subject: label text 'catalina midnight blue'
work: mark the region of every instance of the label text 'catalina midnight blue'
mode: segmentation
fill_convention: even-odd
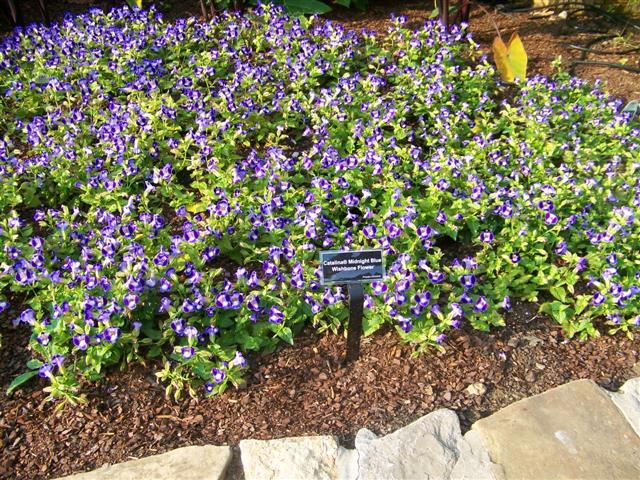
[[[382,254],[382,250],[360,250],[358,251],[324,251],[320,252],[320,260],[322,272],[322,284],[347,283],[361,283],[370,282],[374,280],[382,280],[384,277],[384,266]]]

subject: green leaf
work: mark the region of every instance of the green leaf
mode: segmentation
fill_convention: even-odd
[[[330,12],[332,10],[330,6],[318,0],[283,0],[282,3],[289,14],[297,15],[314,14],[322,14]]]
[[[576,314],[581,314],[589,304],[590,302],[590,297],[586,295],[582,295],[580,296],[579,296],[576,302],[575,309],[576,307]]]
[[[30,370],[20,375],[13,380],[7,389],[7,395],[11,395],[14,391],[30,380],[32,378],[38,374],[38,370]]]
[[[149,358],[153,358],[158,356],[161,355],[162,351],[162,349],[158,346],[154,346],[148,351],[147,356]]]
[[[153,340],[160,340],[162,337],[162,332],[158,331],[147,325],[143,325],[141,329],[144,334],[149,338]]]
[[[41,360],[33,359],[29,361],[26,363],[28,369],[29,368],[31,370],[39,369],[39,368],[42,364]]]
[[[550,289],[550,293],[557,299],[563,302],[566,302],[566,293],[564,289],[562,287],[552,286]]]
[[[280,329],[275,334],[281,339],[292,345],[293,345],[293,335],[292,330],[288,327],[282,327],[284,328]]]
[[[337,5],[339,5],[349,8],[351,3],[351,0],[334,0]]]

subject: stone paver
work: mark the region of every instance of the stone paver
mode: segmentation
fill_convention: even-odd
[[[477,432],[469,431],[463,437],[464,441],[460,443],[460,454],[457,462],[451,474],[451,480],[502,480],[504,476],[501,466],[494,464],[491,460],[487,450],[483,444]]]
[[[618,392],[610,394],[613,401],[616,405],[623,413],[627,420],[634,429],[638,436],[640,436],[640,378],[636,378],[626,382],[620,389]]]
[[[382,438],[365,428],[357,432],[354,450],[341,448],[333,436],[299,437],[270,440],[242,440],[240,447],[245,480],[452,480],[579,479],[640,480],[640,377],[626,382],[619,392],[608,393],[589,380],[573,382],[511,405],[491,416],[480,420],[462,437],[456,412],[445,409],[435,411]],[[164,454],[111,466],[65,478],[75,480],[160,480],[169,479],[192,480],[222,480],[232,457],[230,447],[205,446],[181,448]],[[484,394],[475,390],[468,394]]]
[[[448,479],[456,467],[461,453],[464,452],[466,460],[457,468],[458,479],[471,478],[466,476],[467,468],[473,465],[479,469],[472,475],[474,479],[494,479],[488,468],[490,461],[487,453],[477,444],[472,446],[462,437],[457,416],[452,410],[441,409],[424,416],[411,424],[391,434],[379,438],[369,430],[363,429],[357,433],[355,444],[359,456],[358,461],[359,471],[358,480],[440,479]],[[485,460],[487,468],[479,467]]]
[[[336,439],[331,436],[315,436],[311,437],[304,437],[286,438],[271,440],[244,440],[240,442],[241,457],[246,480],[283,480],[304,479],[333,480],[338,478],[337,460],[340,452]],[[349,474],[348,460],[345,464],[344,471]]]
[[[190,446],[177,449],[163,454],[151,456],[111,466],[106,466],[94,471],[66,477],[64,480],[172,480],[178,479],[183,480],[222,480],[232,457],[231,447],[225,446]]]
[[[478,421],[472,427],[488,450],[492,461],[501,465],[506,479],[584,479],[640,479],[640,439],[607,394],[592,381],[581,379],[511,405],[489,417]]]

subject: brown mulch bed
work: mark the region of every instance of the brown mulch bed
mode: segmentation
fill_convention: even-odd
[[[536,305],[518,303],[507,320],[507,326],[487,334],[469,330],[458,331],[448,338],[445,353],[412,358],[412,348],[401,344],[396,333],[388,329],[363,340],[361,359],[347,369],[339,366],[345,345],[344,338],[306,330],[292,347],[283,347],[271,355],[252,357],[247,387],[216,398],[186,398],[176,403],[165,399],[163,386],[156,382],[153,367],[136,366],[124,372],[112,372],[105,381],[82,387],[90,401],[84,406],[56,411],[55,405],[44,401],[44,380],[35,381],[9,398],[4,392],[12,379],[23,371],[28,355],[26,348],[29,332],[0,323],[4,346],[0,351],[0,437],[1,441],[0,478],[51,478],[158,453],[186,445],[235,443],[244,438],[268,438],[308,434],[336,434],[343,445],[351,445],[357,429],[366,427],[379,434],[386,434],[438,408],[454,408],[466,430],[473,422],[517,400],[578,378],[591,378],[607,389],[617,389],[626,379],[639,375],[640,339],[604,336],[588,342],[566,341],[555,323],[536,313]],[[532,18],[529,13],[499,13],[487,4],[488,14],[476,9],[470,23],[477,40],[485,51],[495,35],[494,22],[505,36],[518,29],[530,56],[531,73],[550,74],[552,60],[560,54],[567,69],[571,60],[584,58],[582,53],[565,45],[572,44],[605,50],[624,50],[640,43],[632,28],[599,22],[595,19]],[[385,31],[390,13],[405,14],[416,27],[430,15],[431,2],[375,2],[367,12],[338,10],[329,17],[350,27]],[[603,79],[611,93],[625,99],[640,98],[640,89],[636,73],[593,66],[579,66],[574,73],[588,80]],[[199,13],[198,2],[186,0],[174,4],[168,18]],[[637,67],[638,53],[601,57],[590,53],[586,58],[616,62],[622,59]],[[54,18],[65,10],[80,11],[85,6],[52,0],[51,7]],[[464,390],[472,383],[482,383],[488,391],[482,396],[471,396]],[[622,36],[593,43],[604,35],[603,28]]]
[[[271,355],[252,357],[247,386],[215,398],[185,399],[175,402],[165,399],[163,387],[156,382],[152,368],[134,367],[125,372],[114,372],[103,382],[83,386],[89,400],[86,405],[56,412],[54,404],[45,401],[40,380],[9,398],[0,393],[0,434],[3,454],[0,463],[0,478],[50,478],[93,469],[102,465],[152,455],[186,445],[235,444],[245,437],[261,439],[310,434],[332,434],[338,436],[343,445],[351,445],[357,429],[366,428],[384,435],[438,408],[453,408],[458,414],[464,431],[475,421],[517,400],[576,379],[589,378],[614,391],[628,378],[639,375],[640,339],[604,336],[588,342],[567,341],[553,322],[537,314],[535,305],[518,303],[507,320],[507,326],[487,334],[471,330],[455,332],[448,340],[446,352],[412,358],[412,347],[400,343],[397,334],[389,329],[364,339],[360,359],[349,367],[340,367],[346,340],[331,334],[318,335],[310,329],[301,335],[293,347],[283,347]],[[20,347],[27,342],[27,332],[1,327],[8,348],[0,349],[0,386],[4,390],[14,375],[20,372],[27,356]],[[486,394],[473,397],[465,389],[476,382],[486,386]]]

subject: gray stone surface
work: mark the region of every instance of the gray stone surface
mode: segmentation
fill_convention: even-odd
[[[640,436],[640,378],[636,378],[628,381],[622,386],[618,392],[611,394],[612,400],[621,411],[633,428],[638,436]]]
[[[358,480],[358,455],[357,450],[339,447],[338,451],[338,455],[336,463],[336,476],[337,480]]]
[[[357,480],[448,479],[459,457],[459,445],[462,440],[458,418],[452,410],[440,409],[427,415],[407,426],[391,434],[379,438],[371,431],[363,429],[357,433],[355,443],[358,454],[359,475]]]
[[[339,449],[336,439],[330,436],[284,438],[264,441],[260,440],[244,440],[240,442],[241,457],[246,480],[291,480],[295,479],[316,480],[332,480],[338,478],[338,471],[336,463],[339,455]],[[348,462],[344,464],[344,472],[348,475],[349,469]]]
[[[460,454],[451,474],[451,480],[501,480],[505,477],[501,467],[491,462],[488,452],[477,432],[469,431],[464,435],[463,440],[460,444]]]
[[[515,403],[487,418],[480,420],[473,425],[472,430],[478,433],[492,460],[503,468],[506,479],[609,479],[640,479],[640,439],[606,393],[589,379],[573,382]]]
[[[152,456],[115,465],[106,466],[94,471],[65,477],[66,480],[211,480],[223,479],[226,470],[232,457],[231,448],[227,446],[192,446],[180,448],[163,454]]]

